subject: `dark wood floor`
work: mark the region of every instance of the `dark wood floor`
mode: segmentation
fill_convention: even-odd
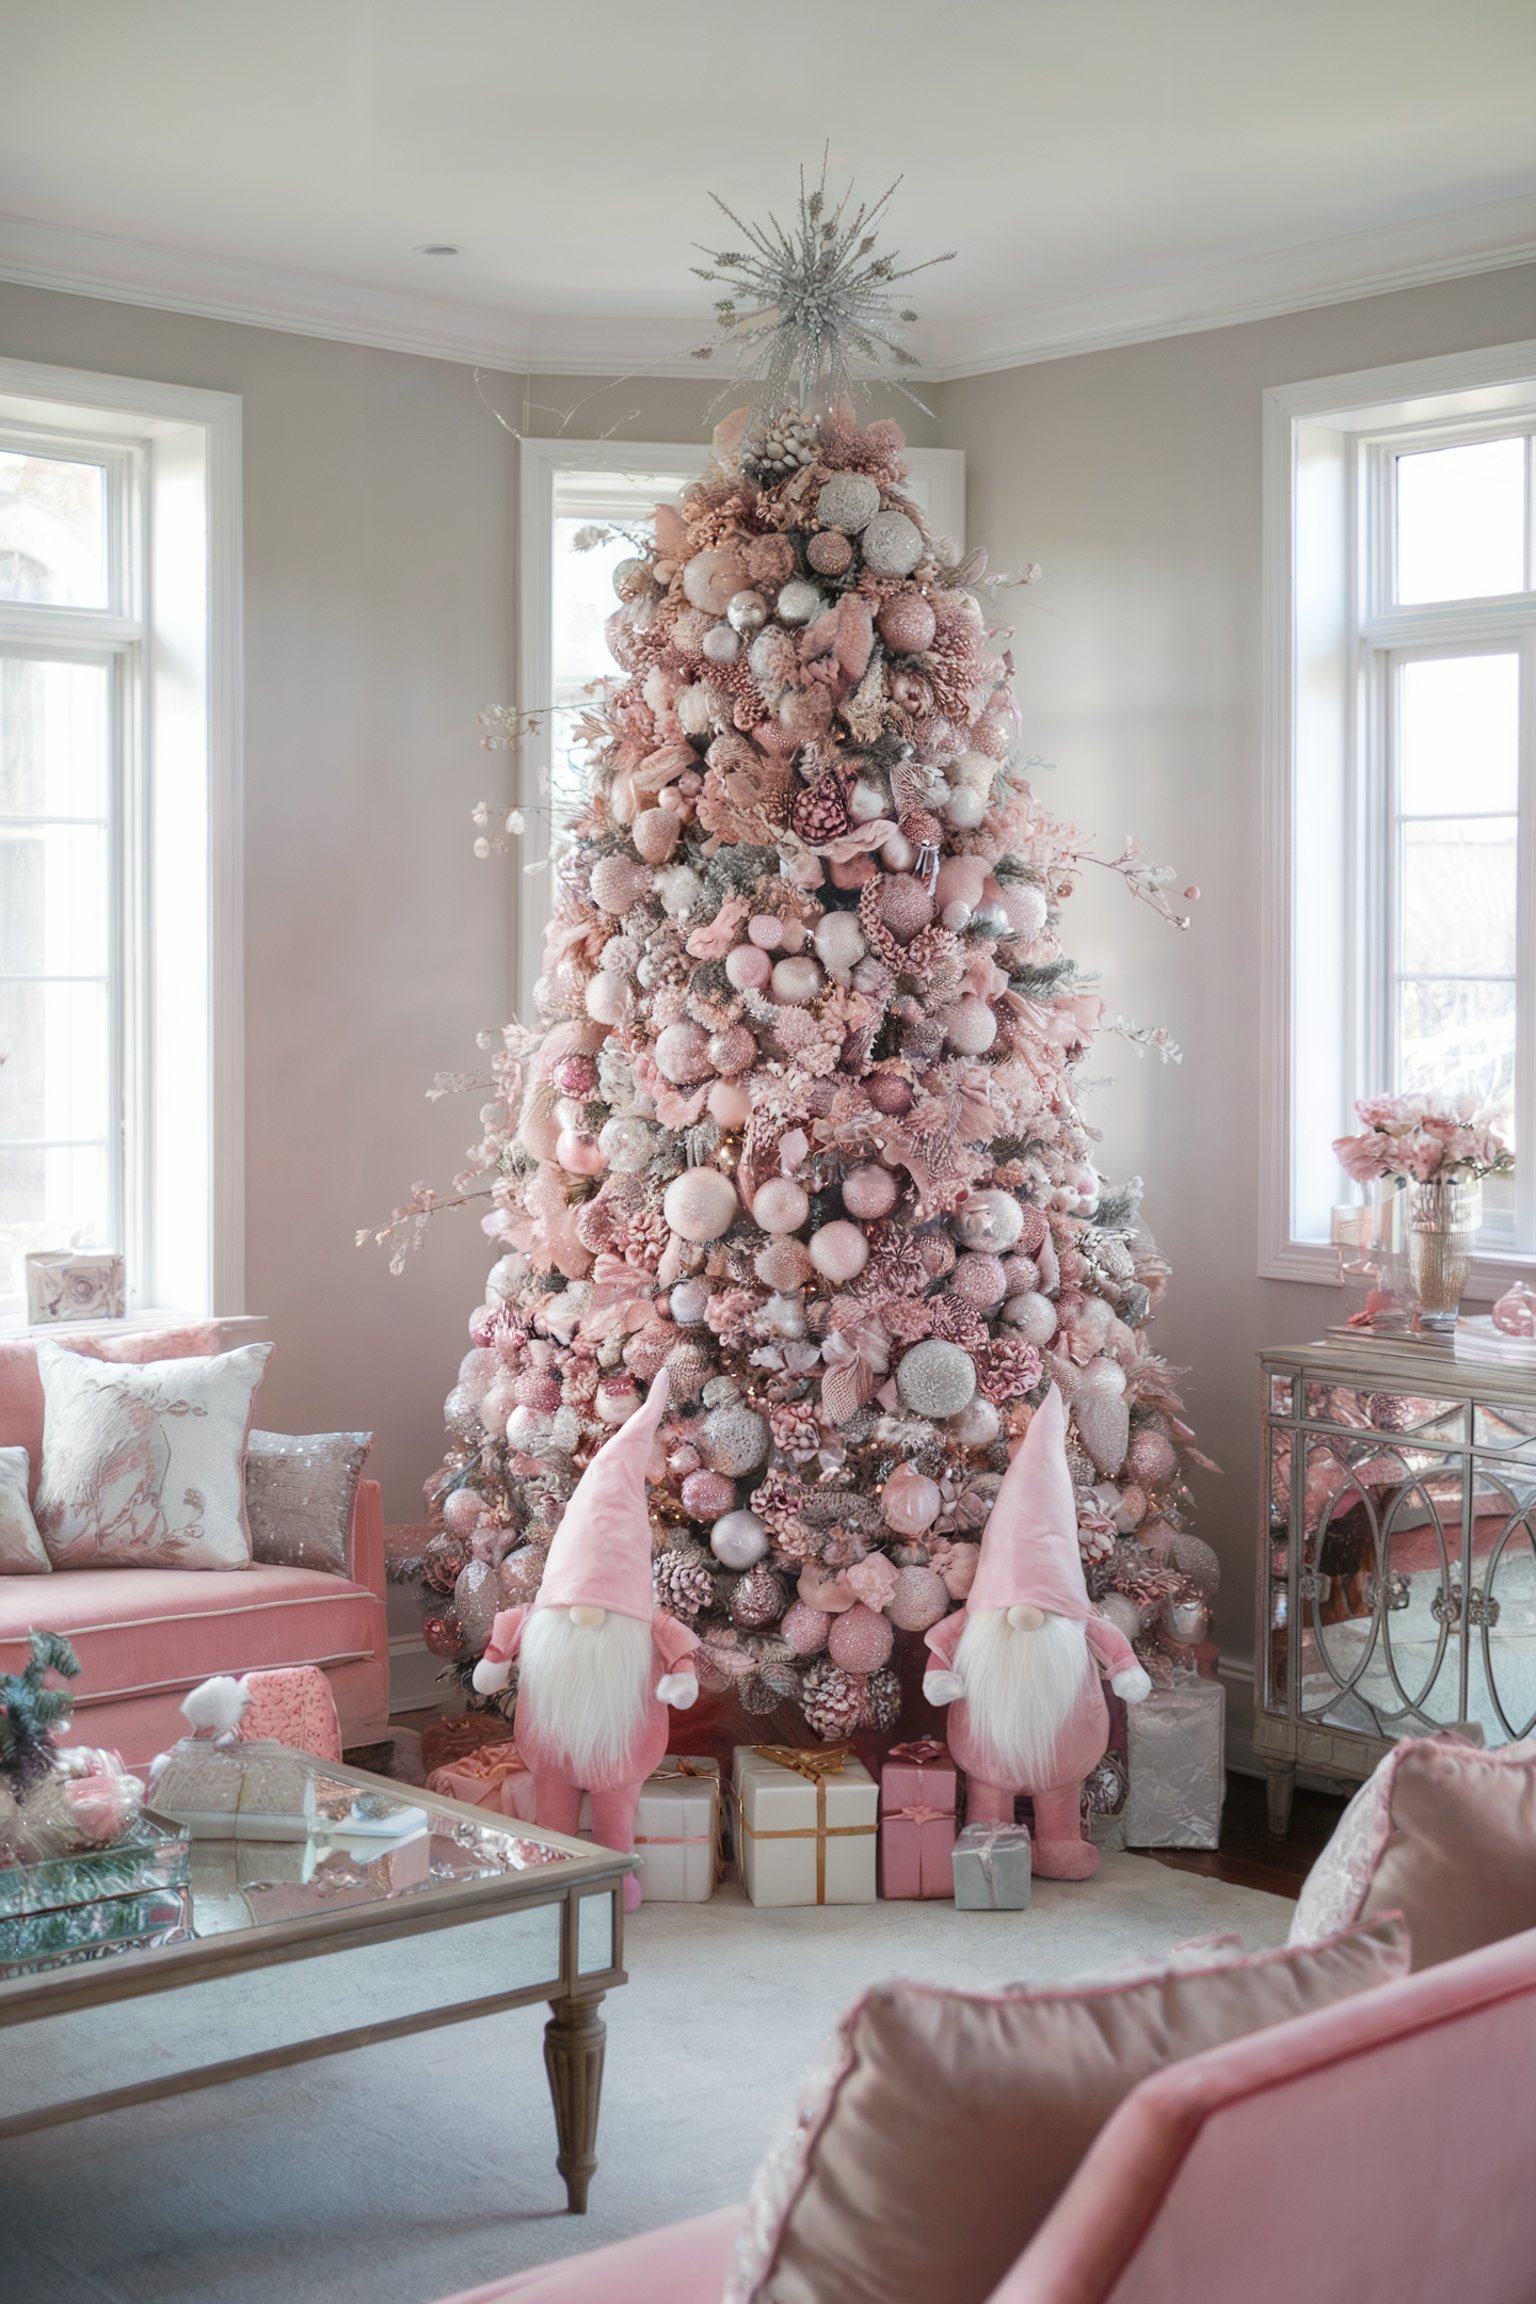
[[[1234,1884],[1295,1899],[1311,1866],[1336,1825],[1344,1805],[1343,1797],[1297,1789],[1289,1831],[1283,1839],[1268,1833],[1265,1779],[1229,1772],[1220,1844],[1216,1851],[1164,1850],[1142,1852],[1152,1860]]]

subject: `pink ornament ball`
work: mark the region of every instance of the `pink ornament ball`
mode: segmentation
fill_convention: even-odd
[[[897,1201],[899,1188],[895,1176],[877,1162],[859,1164],[844,1176],[842,1190],[843,1204],[849,1215],[863,1222],[874,1221],[890,1213]]]
[[[593,1021],[609,1026],[615,1026],[623,1022],[628,1010],[630,998],[629,986],[617,973],[597,972],[586,982],[583,999],[586,1012]]]
[[[821,989],[825,980],[820,963],[810,955],[798,954],[780,959],[773,967],[771,977],[772,994],[776,1000],[787,1005],[804,1005],[810,1002]]]
[[[878,622],[881,637],[889,648],[898,653],[920,653],[931,646],[936,631],[936,618],[930,603],[916,590],[906,590],[895,594],[886,600],[879,613]]]
[[[726,1077],[737,1076],[751,1069],[757,1054],[757,1044],[753,1034],[744,1024],[733,1024],[709,1037],[708,1056],[717,1072]]]
[[[526,1407],[535,1414],[552,1415],[561,1405],[562,1387],[559,1376],[553,1368],[529,1368],[512,1382],[513,1404]]]
[[[747,1089],[737,1081],[718,1081],[710,1088],[707,1099],[707,1108],[710,1114],[723,1129],[739,1129],[745,1126],[752,1109]]]
[[[909,1081],[899,1074],[890,1072],[876,1072],[866,1081],[866,1088],[871,1105],[885,1117],[900,1117],[910,1109],[914,1099],[914,1091]]]
[[[747,934],[752,945],[766,953],[771,953],[782,948],[784,944],[784,924],[778,917],[771,915],[755,915],[748,921]]]
[[[708,1077],[711,1070],[708,1036],[700,1025],[691,1021],[684,1021],[666,1026],[659,1035],[655,1046],[655,1061],[664,1079],[674,1085],[683,1086],[696,1084]]]
[[[452,1491],[444,1502],[442,1516],[444,1529],[451,1536],[467,1540],[479,1520],[484,1500],[477,1491],[467,1486]]]
[[[869,1254],[867,1238],[857,1224],[846,1220],[835,1220],[813,1231],[809,1243],[809,1255],[818,1272],[835,1285],[843,1285],[855,1278],[864,1268]]]
[[[631,838],[641,858],[649,865],[658,866],[669,860],[676,846],[681,830],[680,820],[674,812],[657,807],[647,809],[637,815],[631,828]]]
[[[861,1602],[833,1618],[828,1635],[828,1649],[833,1661],[849,1672],[866,1673],[880,1668],[889,1658],[894,1642],[893,1629],[886,1617]]]
[[[853,547],[847,535],[837,530],[828,529],[812,536],[806,548],[806,557],[812,568],[818,573],[829,576],[840,576],[851,567],[854,556]]]
[[[809,1217],[809,1198],[803,1188],[790,1177],[779,1176],[767,1178],[754,1195],[752,1210],[754,1221],[765,1231],[777,1234],[797,1232]]]
[[[879,910],[882,923],[899,945],[908,945],[933,918],[933,899],[926,885],[911,874],[885,876],[880,891]]]
[[[949,1612],[950,1602],[948,1592],[942,1580],[934,1570],[925,1566],[912,1566],[900,1570],[888,1607],[889,1620],[898,1630],[920,1634],[942,1619]]]
[[[663,1212],[670,1229],[684,1239],[697,1244],[706,1244],[723,1236],[737,1216],[739,1205],[732,1180],[715,1168],[702,1166],[685,1171],[668,1185],[663,1200]]]
[[[791,1291],[803,1286],[811,1278],[815,1268],[804,1244],[793,1236],[775,1236],[754,1260],[754,1274],[765,1286],[777,1292]]]
[[[1517,1281],[1492,1307],[1491,1317],[1494,1327],[1505,1334],[1517,1337],[1530,1337],[1536,1334],[1536,1291],[1527,1282]]]
[[[1030,940],[1044,928],[1048,915],[1048,901],[1043,889],[1033,882],[1009,881],[1003,887],[1001,901],[1013,935]]]
[[[556,1141],[555,1156],[558,1164],[570,1174],[589,1177],[601,1174],[607,1165],[607,1159],[596,1138],[583,1132],[567,1129],[561,1132]]]
[[[954,1292],[960,1300],[979,1312],[989,1312],[1002,1302],[1007,1287],[1002,1260],[987,1252],[969,1252],[959,1257],[953,1278]]]
[[[979,1056],[992,1046],[997,1036],[997,1018],[989,1002],[974,996],[966,996],[944,1011],[941,1020],[946,1042],[961,1055]]]
[[[881,1500],[882,1512],[888,1526],[902,1536],[915,1537],[922,1535],[938,1519],[943,1500],[937,1483],[907,1466],[899,1466],[885,1482]]]
[[[736,1503],[735,1484],[725,1475],[706,1468],[702,1468],[689,1473],[683,1480],[681,1492],[682,1505],[691,1519],[714,1522],[734,1509]]]
[[[650,891],[652,884],[651,872],[642,862],[621,853],[600,858],[592,869],[590,887],[593,901],[605,912],[615,915],[624,915]]]
[[[562,1095],[582,1099],[590,1097],[597,1086],[597,1069],[594,1059],[586,1053],[575,1053],[565,1057],[555,1069],[555,1082]]]
[[[1156,1489],[1172,1478],[1177,1470],[1177,1453],[1171,1440],[1150,1426],[1142,1426],[1134,1431],[1125,1455],[1123,1469],[1126,1475],[1144,1488]]]
[[[808,1657],[821,1653],[825,1648],[833,1619],[831,1615],[797,1599],[787,1608],[779,1628],[780,1634],[793,1654]]]
[[[689,604],[712,615],[723,615],[732,597],[743,588],[746,569],[732,552],[717,548],[701,551],[688,560],[683,569],[683,589]]]
[[[772,963],[767,952],[752,944],[736,945],[726,956],[724,965],[727,978],[735,989],[742,991],[763,989],[769,982],[772,971]]]

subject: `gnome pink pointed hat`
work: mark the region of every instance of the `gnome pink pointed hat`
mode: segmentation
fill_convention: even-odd
[[[652,1441],[666,1407],[669,1387],[665,1368],[658,1375],[643,1406],[612,1434],[589,1462],[574,1491],[553,1540],[535,1606],[594,1606],[649,1622],[653,1614],[651,1525],[646,1493],[646,1472]]]
[[[1060,1391],[1053,1384],[1029,1425],[1022,1444],[1004,1476],[984,1530],[976,1576],[966,1603],[970,1610],[1028,1604],[1070,1618],[1087,1619],[1092,1612],[1082,1571],[1074,1493],[1066,1453],[1067,1411]]]

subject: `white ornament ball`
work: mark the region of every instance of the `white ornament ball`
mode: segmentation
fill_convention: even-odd
[[[847,534],[859,534],[880,510],[880,491],[875,481],[866,474],[854,472],[835,473],[823,486],[816,500],[816,517],[823,527],[838,529]]]
[[[1013,934],[1022,938],[1032,938],[1044,928],[1048,915],[1048,902],[1044,889],[1031,882],[1010,881],[1003,884],[1001,903]]]
[[[756,633],[766,621],[768,613],[767,603],[760,594],[752,590],[743,590],[736,593],[729,599],[725,611],[729,625],[739,636]]]
[[[969,1448],[989,1447],[997,1438],[1001,1427],[1001,1418],[998,1410],[990,1400],[979,1395],[954,1418],[948,1428],[958,1445]]]
[[[782,623],[793,626],[807,625],[820,611],[823,605],[823,596],[818,587],[803,579],[790,580],[778,593],[775,605],[777,617]]]
[[[809,1216],[809,1198],[803,1187],[788,1176],[769,1177],[758,1187],[752,1203],[753,1220],[766,1232],[787,1234],[798,1231]]]
[[[663,1200],[663,1212],[670,1229],[684,1239],[697,1244],[706,1244],[724,1236],[737,1216],[739,1203],[733,1182],[717,1169],[702,1165],[684,1172],[668,1185]]]
[[[1025,1341],[1042,1348],[1048,1344],[1056,1333],[1058,1325],[1056,1308],[1049,1297],[1037,1291],[1011,1298],[1004,1308],[1002,1316],[1005,1323],[1016,1331]]]
[[[598,971],[587,983],[584,995],[584,1005],[587,1013],[594,1021],[611,1026],[619,1025],[627,1016],[630,998],[629,989],[624,979],[616,974]]]
[[[709,662],[723,665],[733,663],[740,654],[741,642],[739,634],[727,623],[716,623],[705,635],[702,642],[702,653]]]
[[[915,861],[916,849],[906,835],[898,831],[885,842],[880,851],[881,861],[890,873],[899,874],[907,872]]]
[[[1002,1189],[991,1188],[968,1193],[956,1209],[953,1220],[954,1232],[963,1246],[1004,1254],[1017,1243],[1023,1231],[1024,1219],[1020,1205]]]
[[[676,1284],[670,1292],[669,1307],[674,1322],[680,1326],[697,1325],[703,1321],[710,1298],[710,1285],[704,1278],[691,1278]]]
[[[902,1357],[896,1372],[897,1390],[904,1407],[935,1420],[953,1417],[970,1405],[976,1394],[976,1372],[970,1357],[960,1346],[933,1337],[914,1344]]]
[[[738,1509],[726,1513],[714,1523],[710,1537],[711,1550],[725,1567],[742,1572],[753,1566],[768,1553],[769,1541],[765,1525],[758,1515],[748,1510]]]
[[[647,1167],[655,1152],[657,1142],[656,1133],[647,1122],[634,1115],[618,1115],[608,1120],[599,1133],[598,1143],[610,1166],[618,1174],[636,1174]]]
[[[997,1017],[987,1000],[968,994],[943,1013],[940,1019],[947,1043],[961,1055],[979,1056],[992,1046],[997,1036]]]
[[[1140,1612],[1133,1601],[1126,1594],[1110,1591],[1099,1604],[1099,1615],[1119,1630],[1129,1642],[1140,1636],[1143,1629]]]
[[[923,1632],[942,1619],[949,1611],[950,1597],[942,1580],[932,1568],[924,1566],[909,1566],[898,1571],[897,1581],[886,1610],[889,1620],[897,1629],[912,1633]]]
[[[838,1219],[822,1226],[812,1233],[808,1245],[812,1261],[822,1276],[837,1285],[847,1284],[861,1272],[868,1261],[869,1249],[865,1235],[856,1223]]]
[[[679,865],[662,872],[657,878],[657,889],[666,912],[677,917],[685,916],[704,896],[704,885],[700,875],[689,865]]]
[[[772,971],[772,962],[767,952],[748,942],[736,945],[727,953],[724,964],[727,978],[736,990],[762,990],[768,985]]]
[[[952,789],[942,809],[947,822],[957,829],[970,830],[980,825],[986,813],[986,802],[981,796],[966,786]]]
[[[856,913],[849,911],[833,911],[825,914],[816,927],[813,940],[816,953],[825,968],[834,976],[847,977],[867,953],[867,943]]]
[[[655,1062],[664,1079],[677,1086],[696,1084],[710,1076],[712,1068],[709,1052],[709,1036],[701,1026],[690,1020],[666,1026],[659,1035],[655,1046]]]
[[[954,933],[962,933],[970,925],[972,917],[971,907],[965,902],[957,900],[944,906],[940,916],[942,925]]]
[[[787,1005],[805,1005],[815,997],[822,987],[824,980],[822,968],[814,958],[804,954],[785,957],[773,965],[771,977],[773,998]]]
[[[903,576],[911,572],[922,556],[923,542],[920,530],[906,514],[893,508],[875,514],[863,530],[862,551],[866,566],[878,575]]]

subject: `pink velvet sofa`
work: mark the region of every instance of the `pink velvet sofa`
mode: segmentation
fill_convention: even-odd
[[[141,1771],[186,1730],[178,1708],[185,1693],[211,1674],[313,1664],[325,1671],[336,1702],[344,1748],[374,1742],[386,1734],[388,1711],[388,1641],[386,1625],[384,1527],[380,1486],[365,1479],[357,1488],[345,1577],[310,1569],[259,1564],[236,1571],[92,1568],[37,1575],[0,1575],[0,1672],[17,1672],[26,1661],[28,1630],[38,1624],[69,1638],[80,1662],[72,1724],[58,1741],[116,1749],[130,1769]],[[41,1387],[27,1373],[28,1345],[12,1342],[0,1349],[0,1446],[26,1446],[35,1467],[42,1438]]]
[[[1442,2304],[1528,2304],[1536,2294],[1536,2109],[1529,2076],[1536,2067],[1536,1930],[1170,2067],[1139,2085],[1105,2126],[1051,2214],[988,2301],[995,2304],[1321,2304]],[[742,2212],[729,2209],[465,2293],[451,2304],[719,2304]]]

